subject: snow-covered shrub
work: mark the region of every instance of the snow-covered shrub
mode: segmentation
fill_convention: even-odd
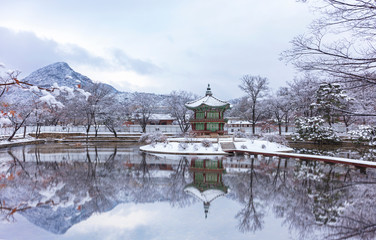
[[[345,91],[340,84],[332,83],[325,83],[321,84],[315,94],[316,102],[312,103],[311,107],[317,110],[322,116],[325,121],[330,124],[334,119],[333,113],[333,109],[345,109],[351,104],[354,99],[349,97]]]
[[[238,138],[247,138],[247,134],[241,131],[236,131],[234,134],[235,137]]]
[[[247,149],[247,146],[243,144],[242,146],[241,144],[241,149]]]
[[[195,140],[196,135],[192,133],[185,133],[183,137],[184,137],[184,141],[188,143],[192,143],[191,144],[195,142],[196,138]]]
[[[153,132],[151,133],[146,133],[141,136],[138,142],[142,143],[146,143],[148,144],[160,142],[165,142],[167,141],[167,137],[163,134],[160,132]]]
[[[9,119],[1,117],[0,118],[0,127],[10,126],[12,123]]]
[[[181,151],[186,150],[188,147],[188,143],[184,142],[180,142],[178,146],[178,149]]]
[[[263,140],[270,142],[274,142],[285,146],[288,146],[288,142],[285,137],[281,135],[276,135],[276,134],[274,135],[266,135],[262,137],[262,141]]]
[[[266,149],[266,145],[264,144],[262,144],[261,148],[264,149]]]
[[[207,139],[203,139],[201,142],[202,146],[206,148],[210,147],[211,145],[212,147],[212,142],[211,141]]]
[[[199,148],[197,144],[194,144],[194,148],[193,146],[194,151],[198,151]]]
[[[323,126],[325,120],[321,117],[313,117],[307,118],[303,117],[297,119],[295,123],[296,125],[297,135],[293,136],[293,140],[297,141],[304,140],[313,141],[317,143],[336,143],[341,142],[341,139],[339,138],[331,127]]]
[[[351,139],[359,143],[362,142],[368,142],[368,144],[372,146],[376,146],[376,127],[374,127],[367,125],[360,125],[357,130],[350,131],[349,134],[351,135]]]
[[[219,151],[219,147],[217,146],[213,148],[215,152],[216,150],[216,152]]]

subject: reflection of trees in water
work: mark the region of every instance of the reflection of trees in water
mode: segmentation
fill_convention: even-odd
[[[103,185],[102,180],[104,179],[103,176],[106,176],[106,178],[112,178],[111,176],[113,168],[113,160],[116,156],[117,150],[116,145],[112,153],[107,158],[102,160],[99,155],[97,146],[94,146],[94,159],[91,158],[90,151],[88,147],[86,147],[87,167],[87,176],[85,184],[89,194],[92,199],[92,203],[95,212],[102,212],[107,209],[111,208],[112,204],[108,197],[112,189],[109,185],[109,188],[102,188]],[[101,168],[97,168],[100,163],[103,163]],[[100,177],[97,177],[97,174],[100,174]]]
[[[38,149],[25,154],[25,148],[19,148],[19,153],[10,149],[6,153],[10,161],[1,161],[0,186],[0,214],[3,219],[12,220],[14,213],[19,212],[52,232],[63,233],[72,225],[89,217],[92,213],[107,211],[122,202],[135,202],[142,203],[160,201],[169,201],[172,206],[184,207],[190,205],[194,200],[182,190],[191,181],[189,171],[189,160],[185,158],[167,163],[162,159],[158,159],[145,155],[132,154],[132,162],[128,162],[129,156],[120,155],[122,150],[115,147],[104,155],[100,148],[85,147],[82,154],[86,156],[85,161],[75,161],[47,162],[43,160],[44,152]],[[348,238],[371,239],[376,238],[376,217],[373,209],[376,209],[375,194],[376,175],[374,170],[367,169],[367,176],[352,167],[326,164],[319,162],[282,159],[262,160],[238,157],[235,161],[246,161],[250,163],[249,169],[245,172],[223,174],[224,181],[231,190],[227,197],[242,204],[242,209],[234,214],[238,222],[239,230],[243,232],[253,232],[262,230],[267,210],[271,209],[275,216],[283,219],[284,224],[300,234],[300,238],[317,238],[317,233],[324,232],[329,239],[344,239]],[[35,162],[28,161],[27,154],[33,154]],[[54,218],[56,222],[49,220]]]
[[[277,193],[282,200],[277,203],[278,215],[284,217],[284,222],[289,225],[291,229],[295,229],[299,234],[301,238],[306,238],[325,229],[331,224],[338,221],[342,209],[345,205],[347,198],[348,190],[341,188],[345,182],[343,181],[346,171],[341,169],[336,170],[333,165],[318,162],[308,161],[297,161],[293,172],[294,176],[293,181],[288,181],[287,187],[284,192]]]
[[[67,162],[63,161],[59,162],[48,162],[41,160],[43,155],[38,148],[34,149],[35,162],[27,161],[23,153],[23,162],[18,159],[19,153],[9,150],[8,154],[13,160],[1,163],[8,168],[4,173],[0,173],[0,185],[1,199],[0,213],[3,219],[9,220],[17,212],[23,212],[27,215],[32,212],[44,211],[47,219],[49,214],[55,216],[58,222],[60,218],[75,218],[79,219],[81,215],[87,215],[88,210],[90,213],[106,211],[114,206],[114,194],[118,188],[116,173],[113,171],[120,166],[115,167],[115,160],[117,149],[116,146],[113,151],[109,156],[101,157],[97,148],[92,149],[86,148],[86,160],[83,162]],[[51,223],[51,227],[59,228],[59,226],[52,226],[55,223]],[[56,217],[59,212],[62,216]],[[65,159],[65,154],[60,157]],[[71,212],[67,215],[64,211]],[[92,156],[88,153],[94,153]],[[42,220],[36,219],[37,222]]]
[[[345,206],[336,222],[328,224],[329,232],[329,237],[332,239],[346,239],[350,238],[367,239],[375,239],[376,235],[376,218],[374,210],[376,208],[375,197],[376,199],[375,187],[376,183],[374,173],[372,176],[368,176],[368,179],[360,178],[358,175],[354,176],[355,180],[343,186],[349,192],[347,201]]]
[[[236,218],[239,219],[239,230],[243,232],[250,231],[254,232],[262,229],[264,224],[263,218],[265,214],[264,209],[263,202],[256,199],[255,196],[254,184],[263,184],[257,179],[257,175],[254,169],[254,158],[252,158],[251,163],[251,168],[247,174],[250,179],[244,178],[246,184],[247,182],[249,187],[244,189],[246,195],[244,199],[245,205],[236,215]]]
[[[167,195],[170,200],[171,205],[174,206],[179,205],[177,206],[183,207],[187,206],[191,204],[192,200],[189,196],[182,191],[187,184],[188,183],[187,179],[189,172],[189,162],[187,158],[186,157],[182,157],[179,161],[178,165],[174,171],[170,176],[171,181],[170,182],[168,188]]]
[[[232,190],[230,197],[241,202],[244,207],[235,215],[239,222],[239,229],[244,232],[249,231],[260,231],[263,227],[263,218],[269,206],[276,217],[282,218],[285,224],[291,229],[298,234],[299,238],[304,239],[310,238],[312,239],[323,238],[322,234],[326,234],[325,239],[346,239],[351,237],[361,239],[374,239],[376,235],[376,217],[372,211],[376,206],[374,201],[376,194],[372,184],[376,183],[374,170],[369,170],[367,175],[362,174],[357,170],[348,166],[341,166],[311,161],[299,161],[283,159],[278,159],[273,162],[263,160],[251,159],[251,166],[247,173],[240,173],[235,176],[227,176],[227,183]]]
[[[146,159],[146,155],[143,151],[141,154],[141,160],[139,164],[135,166],[134,170],[133,179],[135,188],[132,188],[133,196],[134,197],[132,200],[137,203],[140,202],[146,202],[145,198],[150,198],[148,197],[157,198],[155,195],[155,191],[157,188],[157,186],[151,177],[149,166]]]

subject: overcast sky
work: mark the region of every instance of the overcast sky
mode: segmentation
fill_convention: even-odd
[[[204,94],[207,84],[211,84],[214,95],[222,99],[236,98],[244,95],[238,87],[241,78],[244,74],[259,75],[268,78],[274,89],[285,85],[287,81],[291,81],[296,73],[292,67],[279,60],[279,54],[290,47],[289,43],[295,35],[306,33],[308,24],[312,21],[312,14],[309,10],[307,4],[298,3],[294,0],[148,0],[129,1],[125,0],[79,0],[50,1],[44,0],[0,0],[0,60],[7,68],[21,70],[23,78],[36,69],[58,61],[66,62],[75,70],[95,81],[109,83],[119,90],[150,92],[167,94],[174,90],[188,90],[200,95]]]

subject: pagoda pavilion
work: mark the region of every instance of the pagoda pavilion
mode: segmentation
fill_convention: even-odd
[[[194,111],[194,118],[190,122],[192,128],[192,132],[198,135],[209,135],[215,133],[222,135],[225,133],[224,126],[226,122],[224,118],[224,112],[231,107],[229,102],[224,101],[220,100],[212,95],[210,84],[208,86],[205,96],[199,99],[186,103],[185,106],[189,109]]]

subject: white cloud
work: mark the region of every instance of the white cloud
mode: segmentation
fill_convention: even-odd
[[[277,87],[292,79],[294,75],[293,69],[278,60],[279,54],[289,47],[289,41],[296,35],[304,31],[311,18],[306,5],[292,0],[249,1],[245,0],[234,1],[216,0],[202,1],[198,0],[126,1],[49,1],[35,0],[37,1],[9,1],[0,10],[0,26],[11,29],[31,31],[27,34],[23,33],[14,34],[17,41],[11,42],[11,38],[0,38],[6,52],[0,60],[9,66],[9,62],[27,72],[56,61],[66,61],[75,69],[88,69],[81,74],[91,76],[95,74],[94,80],[116,82],[116,86],[124,86],[123,90],[151,91],[161,93],[168,93],[173,90],[184,89],[200,94],[207,83],[212,83],[214,93],[223,98],[232,98],[242,94],[237,87],[240,78],[244,73],[269,77],[272,86]],[[114,76],[126,76],[128,79],[113,79]],[[18,38],[20,34],[24,36],[23,41]]]

